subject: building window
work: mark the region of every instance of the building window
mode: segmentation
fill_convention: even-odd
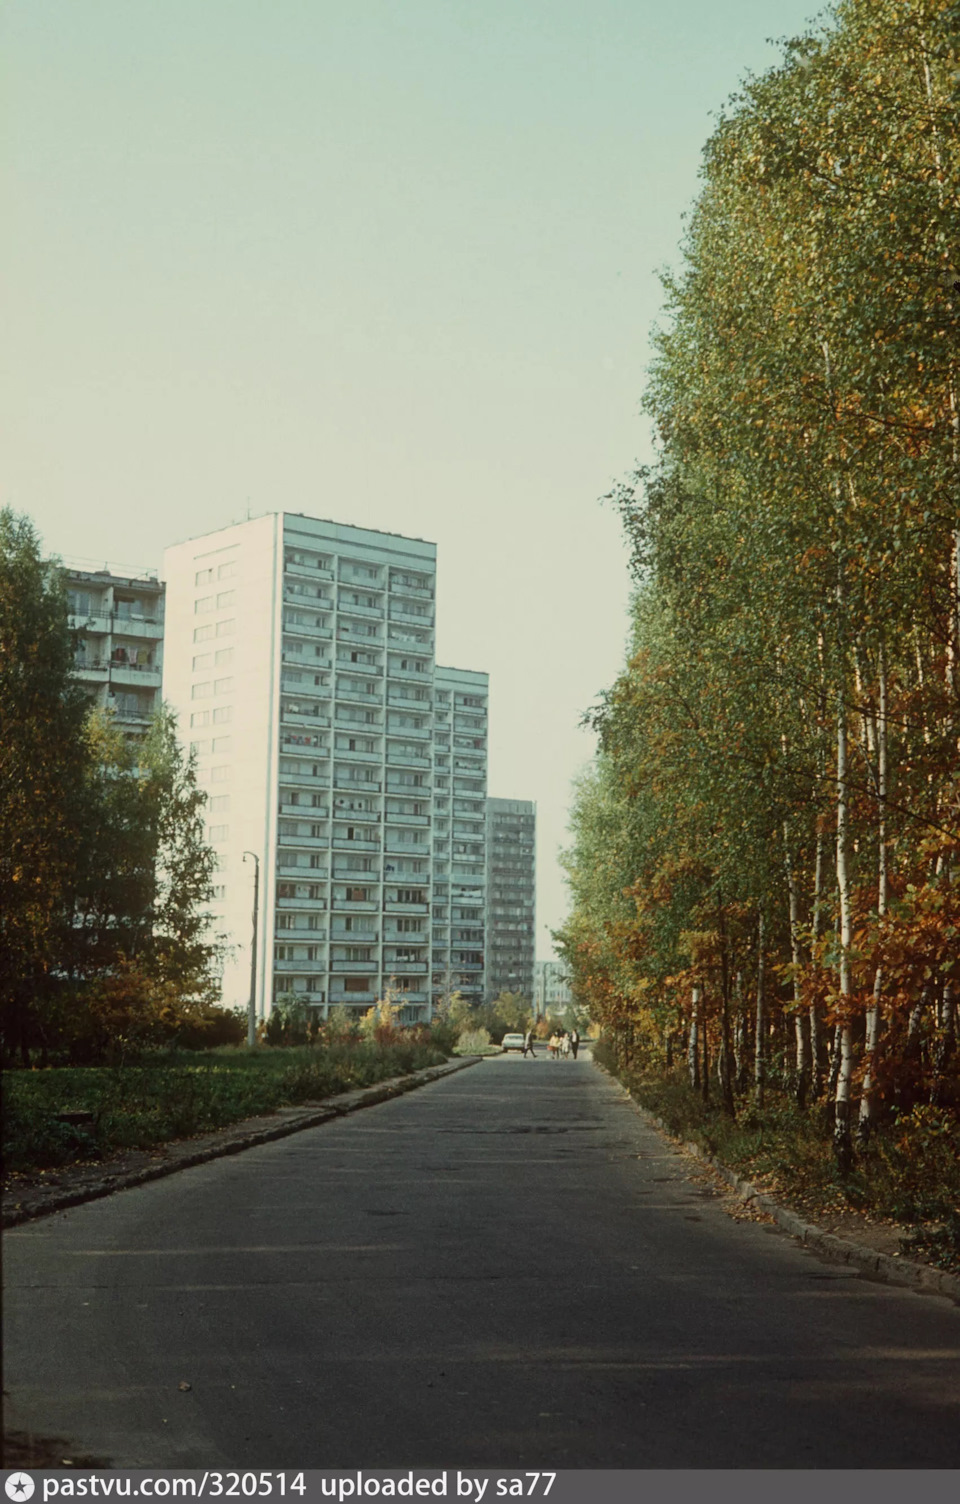
[[[204,585],[213,579],[213,572],[212,568],[208,568],[197,571],[195,575],[195,586]]]
[[[191,713],[190,722],[191,728],[196,728],[203,727],[209,724],[210,718],[210,713],[207,709],[203,711],[195,712]]]
[[[234,685],[234,678],[231,676],[215,680],[213,686],[213,694],[219,695],[232,692]]]
[[[236,590],[227,590],[217,594],[216,601],[217,608],[219,609],[235,605]]]
[[[195,629],[193,633],[193,640],[195,644],[208,639],[214,636],[214,628],[213,624],[206,624]]]
[[[231,560],[220,565],[218,569],[218,579],[230,578],[236,574],[237,565],[236,560]]]
[[[209,696],[211,692],[211,685],[210,681],[204,681],[193,684],[191,694],[191,698],[195,700]]]
[[[227,619],[217,623],[216,628],[216,635],[219,637],[233,634],[235,630],[235,619]]]
[[[194,671],[206,669],[213,666],[213,654],[208,652],[203,654],[195,655],[192,661],[192,667]]]
[[[196,614],[201,614],[213,609],[214,605],[214,596],[205,596],[195,600],[194,610]]]

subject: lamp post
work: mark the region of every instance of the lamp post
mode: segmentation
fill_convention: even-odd
[[[259,856],[251,851],[244,851],[243,856],[244,863],[248,856],[253,859],[255,866],[254,889],[252,919],[251,972],[248,1008],[248,1025],[247,1042],[249,1049],[256,1046],[256,989],[259,881]]]

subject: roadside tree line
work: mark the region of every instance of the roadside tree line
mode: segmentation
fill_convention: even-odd
[[[708,143],[679,273],[666,278],[667,309],[645,402],[659,438],[658,461],[616,490],[636,578],[629,663],[594,715],[601,751],[576,791],[567,867],[574,907],[561,937],[578,993],[621,1052],[686,1067],[696,1091],[716,1094],[729,1113],[776,1090],[805,1105],[828,1101],[837,1162],[844,1174],[882,1116],[958,1104],[956,1042],[960,951],[960,7],[952,0],[843,0],[823,26],[787,44],[779,66],[742,87]]]
[[[215,856],[205,842],[204,795],[197,785],[192,762],[177,742],[173,717],[161,709],[143,740],[128,741],[110,715],[91,710],[88,696],[73,674],[75,648],[61,570],[41,557],[39,541],[30,521],[7,510],[0,512],[0,1043],[5,1064],[121,1057],[125,1049],[195,1031],[210,1038],[227,1023],[212,1008],[218,981],[218,946],[208,929]]]

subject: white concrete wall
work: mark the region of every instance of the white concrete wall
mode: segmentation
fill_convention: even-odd
[[[260,858],[257,1012],[263,1018],[269,1011],[273,947],[273,894],[276,841],[276,772],[279,676],[280,584],[283,552],[278,545],[282,519],[270,514],[167,549],[163,562],[167,585],[167,620],[163,694],[176,712],[181,740],[197,745],[199,778],[208,795],[208,824],[221,867],[216,879],[225,894],[214,906],[215,929],[224,934],[229,948],[224,968],[222,1000],[227,1007],[246,1006],[249,998],[254,864],[243,852],[252,851]],[[210,684],[211,693],[195,698],[195,686]],[[197,603],[212,599],[210,609],[196,610]],[[190,724],[206,714],[207,724]]]

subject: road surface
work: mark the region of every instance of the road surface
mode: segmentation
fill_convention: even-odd
[[[97,1457],[116,1466],[212,1467],[479,1466],[659,1468],[960,1467],[960,1309],[942,1300],[872,1283],[827,1262],[766,1225],[734,1220],[590,1060],[556,1061],[495,1057],[396,1100],[289,1138],[12,1230],[5,1238],[7,1426],[65,1442],[63,1455]]]

